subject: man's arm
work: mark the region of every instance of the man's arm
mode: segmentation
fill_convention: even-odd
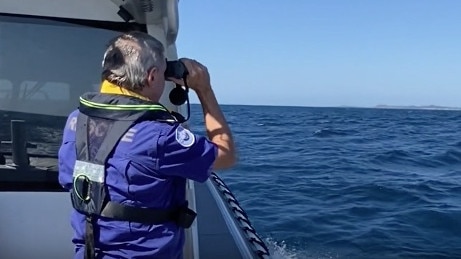
[[[210,80],[210,76],[206,67],[194,60],[182,58],[181,60],[186,67],[189,73],[187,77],[188,86],[196,92],[202,106],[207,134],[211,142],[218,146],[218,153],[215,161],[213,165],[213,170],[225,169],[233,166],[236,162],[236,155],[235,146],[231,132],[217,101],[211,86]]]
[[[158,169],[161,174],[172,176],[178,176],[203,183],[208,179],[211,173],[213,164],[215,162],[217,154],[217,146],[206,138],[207,137],[197,135],[179,125],[177,125],[169,129],[167,133],[159,137],[157,143],[157,150],[160,155],[158,162]]]
[[[73,111],[69,116],[66,123],[65,127],[63,131],[63,140],[58,152],[58,160],[59,170],[58,179],[60,184],[64,189],[69,190],[72,188],[73,178],[73,171],[76,159],[76,153],[75,138],[76,126],[78,111]]]
[[[203,111],[206,130],[208,138],[217,145],[218,149],[217,157],[213,165],[213,169],[216,170],[228,168],[234,165],[236,161],[235,148],[232,134],[218,103],[211,86],[209,86],[196,91],[198,97],[201,103]]]

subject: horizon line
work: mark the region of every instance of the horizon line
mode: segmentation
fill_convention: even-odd
[[[440,105],[395,105],[380,104],[372,106],[366,106],[344,105],[330,105],[320,106],[300,105],[292,104],[294,105],[271,104],[255,104],[223,103],[219,103],[219,105],[236,106],[259,106],[282,107],[293,107],[316,108],[361,108],[370,109],[368,108],[377,109],[383,109],[387,108],[392,109],[413,109],[411,108],[420,109],[450,109],[461,110],[461,107],[448,106]],[[198,102],[191,102],[190,105],[202,105]]]

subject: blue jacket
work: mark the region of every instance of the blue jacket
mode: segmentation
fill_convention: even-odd
[[[106,182],[111,200],[126,205],[160,209],[178,206],[185,203],[185,195],[186,179],[202,182],[206,181],[210,175],[212,166],[217,156],[217,146],[206,138],[195,134],[184,128],[178,123],[171,124],[154,121],[143,121],[134,125],[120,140],[106,164]],[[169,223],[154,225],[123,221],[117,221],[100,217],[97,221],[96,247],[101,250],[102,258],[182,258],[182,251],[185,237],[183,229],[177,227],[175,223]],[[76,160],[76,123],[79,112],[77,109],[69,115],[63,134],[63,141],[59,151],[59,182],[67,190],[72,189],[73,171]],[[85,216],[73,209],[71,217],[71,223],[74,233],[72,240],[76,247],[75,258],[83,258],[84,250]],[[105,129],[94,129],[103,133]]]

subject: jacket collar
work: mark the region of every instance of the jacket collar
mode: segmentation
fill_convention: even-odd
[[[126,89],[110,82],[106,80],[104,80],[101,85],[100,93],[107,94],[113,94],[122,95],[139,98],[140,99],[146,101],[150,101],[149,99],[143,96],[132,91]]]

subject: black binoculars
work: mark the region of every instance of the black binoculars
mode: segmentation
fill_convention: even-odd
[[[167,67],[165,73],[165,78],[169,78],[184,79],[188,74],[187,68],[185,67],[184,63],[179,60],[174,60],[176,61],[167,61]]]
[[[173,61],[167,61],[167,67],[164,74],[167,81],[169,77],[170,78],[183,79],[185,86],[185,90],[181,85],[177,84],[175,88],[170,92],[169,97],[171,103],[178,106],[184,104],[188,98],[188,88],[186,80],[187,74],[188,76],[188,71],[185,65],[179,60]]]

